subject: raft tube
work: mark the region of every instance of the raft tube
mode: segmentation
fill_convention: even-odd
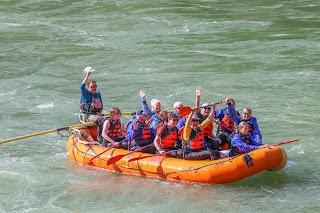
[[[243,155],[224,158],[212,161],[208,160],[187,160],[161,156],[154,156],[150,154],[139,152],[135,152],[122,158],[113,164],[107,165],[107,161],[112,157],[128,153],[131,151],[114,148],[103,147],[96,143],[89,142],[82,136],[84,132],[94,138],[96,138],[97,126],[89,126],[87,127],[72,129],[72,133],[68,138],[66,145],[71,160],[80,164],[87,166],[99,168],[132,174],[142,175],[144,176],[182,181],[196,182],[212,184],[223,184],[235,182],[266,170],[274,171],[283,168],[287,162],[287,156],[284,150],[278,146],[272,146],[265,148],[255,150]],[[130,159],[144,156],[151,156],[138,160],[128,162]]]

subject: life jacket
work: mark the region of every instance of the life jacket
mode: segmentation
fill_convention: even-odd
[[[189,151],[200,150],[205,148],[204,139],[204,135],[200,128],[199,128],[196,130],[192,128],[191,135],[190,133],[190,138],[189,140],[185,142],[186,146],[186,150]]]
[[[142,134],[138,137],[135,138],[135,140],[138,146],[142,146],[152,143],[152,137],[151,130],[148,125],[144,124],[140,122],[139,123],[139,128],[142,128]]]
[[[152,123],[153,119],[153,118],[152,117],[146,122],[149,127],[151,123]]]
[[[227,129],[228,127],[231,130],[234,130],[234,124],[231,119],[231,118],[226,109],[223,109],[223,112],[224,116],[220,121],[221,125],[219,125],[218,130],[228,131],[228,129]],[[227,127],[227,128],[224,128],[226,127]]]
[[[106,117],[104,120],[104,121],[109,120],[110,122],[110,124],[108,129],[109,133],[108,131],[108,136],[114,140],[119,138],[121,129],[121,124],[119,119],[115,121],[110,118],[111,117]]]
[[[174,148],[174,146],[178,138],[178,131],[176,127],[172,128],[166,125],[166,130],[165,134],[161,139],[160,143],[160,147],[165,149],[170,148]]]
[[[240,136],[240,137],[242,141],[244,141],[245,144],[250,145],[253,143],[250,141],[250,135],[248,134],[244,135],[240,133],[237,134]],[[242,150],[238,149],[237,148],[237,152],[241,154],[245,154],[244,153]]]
[[[208,125],[202,130],[204,137],[207,137],[212,135],[212,132],[214,127],[212,122]]]
[[[155,128],[156,132],[161,126],[166,125],[163,123],[159,123]]]
[[[87,103],[80,102],[80,107],[84,113],[85,112],[87,114],[96,114],[96,113],[101,111],[102,109],[102,104],[99,98],[98,97],[97,93],[93,94],[91,94],[92,99],[91,102]]]
[[[151,131],[149,127],[150,126],[145,125],[143,128],[142,135],[142,139],[151,139]]]

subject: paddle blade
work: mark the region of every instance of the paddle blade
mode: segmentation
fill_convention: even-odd
[[[192,108],[188,106],[183,106],[185,107],[181,107],[179,114],[179,117],[182,118],[188,115],[192,110]]]
[[[113,164],[121,159],[125,156],[127,155],[125,154],[121,154],[123,155],[118,155],[109,159],[107,162],[107,166],[111,164]]]

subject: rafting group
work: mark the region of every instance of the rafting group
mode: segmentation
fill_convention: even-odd
[[[151,110],[146,100],[146,94],[144,90],[139,91],[142,102],[142,109],[138,109],[136,112],[125,126],[121,124],[121,110],[117,107],[112,107],[108,116],[102,115],[103,104],[100,92],[97,89],[97,83],[93,80],[88,80],[93,71],[93,67],[86,67],[85,71],[86,75],[80,86],[81,96],[80,106],[81,112],[80,120],[84,122],[94,122],[97,126],[97,138],[93,138],[89,135],[82,135],[89,141],[98,141],[101,146],[131,150],[171,157],[180,158],[188,160],[216,160],[222,157],[229,157],[247,153],[253,150],[269,146],[266,144],[262,144],[262,136],[260,132],[256,118],[252,116],[252,110],[247,107],[243,108],[242,114],[235,110],[235,101],[230,97],[225,98],[225,106],[221,109],[216,109],[216,105],[223,103],[221,102],[205,103],[200,106],[201,88],[196,88],[195,108],[183,106],[182,102],[175,102],[173,105],[173,111],[169,112],[161,109],[161,101],[154,99],[151,100]],[[213,134],[214,127],[213,122],[218,125],[216,134]],[[221,155],[221,150],[229,150],[228,152]]]

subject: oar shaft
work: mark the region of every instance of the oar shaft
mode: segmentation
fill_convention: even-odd
[[[0,144],[2,144],[17,140],[28,138],[41,135],[57,132],[62,130],[66,130],[72,128],[80,127],[82,126],[86,126],[94,124],[93,122],[86,122],[88,123],[78,124],[66,127],[55,129],[50,130],[36,133],[31,134],[17,137],[1,141],[0,140]]]
[[[276,143],[276,144],[271,145],[273,146],[277,146],[285,144],[299,141],[301,139],[292,139],[294,140],[289,140],[281,142]]]

